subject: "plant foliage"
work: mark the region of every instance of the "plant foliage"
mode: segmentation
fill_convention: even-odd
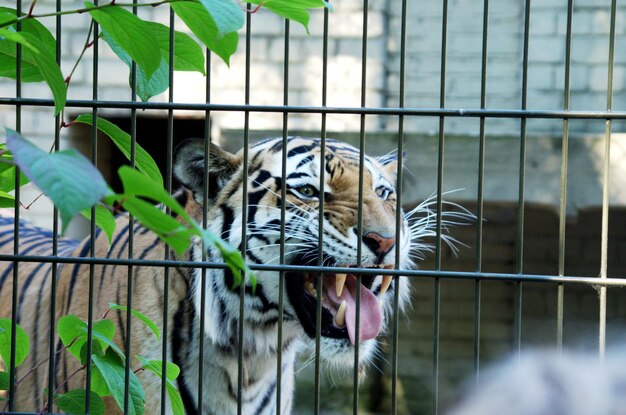
[[[171,70],[205,73],[204,46],[228,63],[237,49],[240,30],[245,22],[245,5],[235,0],[158,0],[136,4],[137,8],[169,5],[194,37],[177,30],[171,37],[169,28],[159,23],[143,20],[129,10],[130,3],[105,2],[99,5],[86,1],[83,8],[38,15],[35,0],[28,13],[19,13],[14,9],[0,6],[0,76],[23,82],[44,82],[50,90],[54,105],[53,115],[61,115],[60,128],[79,123],[90,125],[105,134],[130,161],[132,141],[129,135],[103,118],[85,114],[66,125],[63,117],[71,78],[82,57],[96,39],[101,38],[130,69],[136,64],[136,84],[138,97],[145,102],[168,89]],[[44,151],[17,132],[6,128],[6,141],[0,144],[0,207],[16,207],[17,202],[11,191],[32,181],[59,209],[63,232],[72,217],[79,213],[94,220],[111,241],[115,228],[114,210],[121,206],[157,235],[180,255],[186,250],[193,239],[218,249],[240,285],[242,275],[250,278],[254,287],[255,281],[239,251],[196,222],[164,188],[161,172],[151,156],[140,145],[135,145],[133,167],[122,167],[119,172],[124,192],[115,195],[93,163],[74,150]],[[54,402],[59,410],[68,413],[104,414],[103,397],[110,396],[123,408],[127,365],[126,356],[114,342],[115,326],[110,319],[95,321],[90,327],[76,316],[68,315],[59,319],[57,330],[66,351],[80,362],[82,368],[91,367],[91,390],[76,389],[62,394],[54,390]],[[57,59],[57,43],[53,35],[39,20],[46,17],[87,12],[98,25],[92,23],[84,48],[71,72],[64,77]],[[330,6],[323,0],[247,0],[255,9],[265,8],[280,16],[299,22],[308,30],[309,10]],[[0,357],[8,365],[13,354],[16,368],[27,358],[30,348],[28,336],[18,325],[14,334],[11,319],[0,319]],[[182,401],[174,382],[180,371],[176,364],[135,356],[140,365],[136,370],[146,370],[164,380],[174,415],[184,414]],[[146,395],[134,371],[130,370],[129,408],[130,414],[143,414]],[[0,371],[0,391],[9,390],[31,375],[31,371],[12,385],[9,371]],[[149,318],[135,310],[130,313],[141,321],[160,339],[159,329]],[[111,303],[111,310],[127,311],[126,307]],[[15,352],[11,351],[11,339],[15,339]],[[89,412],[85,405],[88,396],[90,404]],[[178,220],[171,216],[170,211],[177,214]],[[88,343],[90,329],[93,341]],[[163,366],[167,374],[163,379]],[[0,393],[0,401],[6,400]]]

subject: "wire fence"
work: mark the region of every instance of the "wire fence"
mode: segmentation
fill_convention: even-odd
[[[406,77],[413,70],[407,58],[407,33],[410,28],[409,8],[420,6],[406,0],[400,0],[398,106],[367,106],[369,0],[362,3],[360,47],[360,106],[328,106],[328,62],[331,12],[323,11],[321,89],[320,105],[290,105],[290,22],[284,22],[283,105],[260,105],[251,103],[250,94],[255,87],[251,81],[251,61],[254,13],[247,13],[245,33],[244,101],[235,105],[213,102],[212,92],[217,81],[211,74],[211,54],[207,50],[205,104],[175,101],[174,65],[169,66],[169,87],[166,102],[141,102],[137,100],[137,76],[135,66],[131,72],[130,100],[102,100],[99,96],[99,38],[94,39],[92,72],[93,86],[91,99],[69,99],[67,109],[90,109],[95,120],[105,110],[121,109],[130,111],[131,165],[135,164],[138,111],[165,110],[168,125],[161,142],[166,149],[166,188],[171,194],[175,135],[174,128],[175,110],[189,110],[203,113],[205,119],[204,140],[210,142],[213,115],[220,112],[237,113],[243,117],[243,166],[250,166],[248,150],[254,131],[250,115],[275,114],[282,117],[282,139],[284,149],[290,136],[290,116],[297,114],[319,115],[322,160],[327,152],[327,116],[359,116],[358,145],[360,150],[359,205],[363,205],[364,158],[374,138],[368,133],[367,117],[379,116],[397,119],[396,140],[398,205],[403,206],[404,167],[407,130],[406,120],[418,118],[437,119],[437,153],[436,194],[436,232],[433,270],[373,269],[361,266],[362,240],[354,247],[359,259],[356,268],[329,267],[323,265],[324,213],[324,193],[320,193],[318,248],[319,262],[315,265],[289,265],[286,239],[286,205],[281,204],[279,265],[250,264],[252,271],[274,271],[279,282],[278,321],[284,321],[285,280],[288,273],[309,273],[315,275],[317,288],[315,353],[311,413],[326,413],[323,388],[322,312],[321,289],[324,274],[344,273],[357,275],[357,284],[366,276],[388,275],[394,277],[393,311],[387,338],[388,365],[384,368],[390,378],[389,411],[394,414],[404,412],[397,405],[411,385],[399,386],[399,365],[410,364],[400,360],[402,322],[399,310],[399,278],[432,281],[432,372],[428,413],[441,413],[440,346],[441,330],[442,282],[457,280],[473,282],[473,345],[471,358],[474,379],[478,383],[481,369],[482,299],[485,282],[503,281],[514,285],[513,343],[509,351],[521,353],[523,346],[523,303],[526,283],[537,283],[556,287],[556,348],[564,348],[565,287],[583,286],[596,288],[599,294],[597,306],[598,324],[597,341],[600,358],[605,356],[607,335],[607,290],[626,286],[626,278],[612,278],[608,271],[609,243],[609,177],[614,121],[626,119],[626,111],[614,111],[613,96],[617,9],[617,0],[610,1],[605,10],[609,16],[607,68],[606,105],[602,110],[572,110],[570,105],[574,0],[568,0],[565,15],[565,51],[562,108],[530,109],[528,100],[530,33],[533,14],[530,0],[525,1],[523,16],[520,101],[515,109],[488,108],[488,73],[490,34],[490,1],[475,2],[475,8],[482,7],[482,27],[480,56],[481,70],[478,108],[451,108],[446,98],[448,46],[450,31],[448,24],[449,0],[441,0],[439,106],[434,108],[406,106]],[[598,277],[583,277],[566,274],[566,243],[570,122],[574,120],[604,121],[604,153],[600,163],[602,182],[600,237],[601,247]],[[553,275],[527,273],[524,266],[526,219],[528,122],[537,119],[561,120],[560,202],[558,208],[558,271]],[[18,225],[22,212],[17,203],[14,214],[13,254],[0,254],[0,261],[12,264],[12,316],[17,314],[19,287],[24,284],[23,263],[51,263],[50,320],[55,321],[57,266],[64,264],[83,264],[89,267],[89,292],[80,294],[88,297],[88,355],[92,354],[94,269],[99,265],[114,265],[127,268],[127,320],[133,305],[133,272],[139,267],[162,268],[163,305],[162,356],[171,356],[167,315],[172,313],[169,297],[170,280],[179,277],[171,271],[177,268],[201,268],[202,287],[206,285],[210,270],[226,269],[225,264],[208,261],[205,253],[201,261],[172,259],[168,251],[163,259],[140,259],[130,237],[127,258],[100,258],[95,253],[97,230],[93,220],[90,227],[91,251],[83,257],[57,255],[60,230],[56,209],[53,214],[52,256],[21,254]],[[489,218],[484,215],[487,124],[496,119],[519,120],[516,216],[515,264],[512,272],[492,272],[484,270],[483,225]],[[477,193],[471,210],[476,214],[474,241],[474,269],[470,271],[444,270],[443,218],[445,189],[446,122],[457,118],[478,121]],[[17,77],[14,96],[0,98],[0,109],[10,107],[15,110],[14,128],[21,131],[23,109],[54,106],[53,100],[22,96],[21,53],[18,46]],[[367,413],[360,395],[359,346],[358,341],[355,347],[350,407],[353,414]],[[53,409],[57,334],[51,325],[49,339],[49,356],[46,407]],[[243,170],[243,190],[240,249],[245,252],[248,229],[248,167]],[[236,391],[239,414],[244,413],[244,348],[239,346]],[[280,414],[285,396],[281,392],[283,356],[278,352],[276,366],[275,413]],[[197,413],[209,413],[205,402],[206,380],[201,363],[197,374]],[[238,339],[245,338],[246,286],[241,284],[239,294]],[[201,293],[199,360],[204,361],[206,292]],[[62,37],[63,16],[56,16],[57,63],[66,45]],[[95,123],[91,133],[91,155],[93,163],[98,163],[97,130]],[[58,115],[54,121],[54,149],[59,150],[62,119]],[[125,413],[129,413],[130,365],[126,365]],[[161,386],[161,413],[168,413],[166,386],[164,381]],[[173,45],[176,22],[174,12],[169,10],[170,41]],[[130,351],[134,334],[129,323],[125,335],[125,350]],[[284,344],[283,324],[277,324],[277,344]],[[396,212],[396,235],[401,233],[402,212]],[[284,151],[281,176],[287,177],[287,155]],[[285,201],[288,189],[284,180],[280,189],[280,199]],[[9,413],[13,413],[14,389],[9,389]],[[363,229],[363,209],[358,209],[357,228]],[[90,390],[91,366],[87,364],[86,389]],[[319,178],[320,188],[325,182],[325,171],[321,168]],[[131,217],[128,233],[133,236],[135,223]],[[23,1],[17,0],[18,14],[24,9]],[[14,197],[20,201],[19,178]],[[202,222],[205,227],[210,220],[204,211]],[[400,251],[396,250],[395,265],[401,262]],[[62,11],[62,1],[56,0],[56,11]],[[174,49],[170,48],[169,62],[174,62]],[[15,370],[11,370],[11,385],[15,384]],[[13,355],[6,367],[15,368]],[[360,315],[356,314],[357,339]],[[205,190],[204,205],[209,203]],[[357,305],[361,294],[357,289]]]

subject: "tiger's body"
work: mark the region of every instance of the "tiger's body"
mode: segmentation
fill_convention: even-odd
[[[247,195],[248,210],[243,212],[243,153],[230,154],[212,145],[209,160],[204,159],[203,142],[186,144],[178,153],[174,171],[186,188],[177,195],[190,215],[201,223],[204,167],[208,162],[209,180],[207,226],[237,248],[242,246],[242,215],[246,213],[246,260],[251,264],[278,264],[280,259],[282,159],[287,150],[285,229],[285,264],[351,267],[396,268],[396,249],[400,249],[400,270],[413,267],[411,257],[425,228],[409,227],[408,215],[401,214],[400,234],[396,235],[396,161],[391,157],[375,158],[366,156],[363,171],[362,232],[358,233],[359,185],[359,151],[346,144],[328,139],[323,161],[319,139],[290,138],[285,149],[281,138],[268,140],[249,148]],[[231,414],[237,412],[240,290],[233,290],[233,274],[227,269],[207,269],[204,288],[200,268],[170,268],[168,281],[167,358],[182,367],[178,383],[187,414],[198,413],[198,392],[203,394],[202,414]],[[291,413],[294,384],[294,367],[298,351],[315,343],[316,278],[306,273],[286,272],[283,321],[279,321],[279,272],[256,271],[256,292],[246,286],[243,323],[242,414],[268,414],[276,412],[276,390],[281,389],[281,414]],[[354,343],[359,342],[360,367],[366,366],[376,351],[376,335],[385,331],[387,316],[392,309],[394,284],[399,283],[400,308],[408,299],[408,283],[404,277],[392,280],[379,275],[363,275],[360,288],[353,274],[325,274],[322,278],[322,299],[321,356],[332,368],[349,369],[354,365]],[[17,322],[32,336],[33,353],[18,371],[18,376],[49,355],[51,267],[49,263],[19,263]],[[57,265],[56,318],[70,313],[84,319],[87,315],[90,267],[86,264]],[[163,267],[132,266],[133,306],[163,328],[165,292]],[[98,264],[93,266],[93,316],[104,314],[111,302],[126,305],[129,266]],[[47,365],[43,365],[16,390],[16,409],[36,412],[44,406],[44,390],[47,386]],[[110,248],[104,234],[97,233],[94,257],[127,258],[130,239],[127,215],[120,215]],[[166,248],[155,235],[136,223],[133,234],[133,259],[164,259]],[[132,321],[131,355],[141,355],[151,359],[161,359],[162,348],[145,325]],[[24,224],[20,231],[20,254],[51,255],[52,235]],[[0,317],[11,317],[12,262],[4,262],[0,269]],[[160,413],[160,379],[142,372],[140,376],[146,392],[146,414]],[[81,243],[59,241],[59,256],[88,257],[92,255],[89,237]],[[206,295],[204,337],[203,390],[198,390],[201,296],[203,288]],[[58,357],[54,376],[58,385],[80,365],[62,352]],[[322,261],[318,261],[320,168],[325,171]],[[0,224],[0,235],[3,239],[2,252],[12,253],[12,220],[4,218]],[[126,324],[125,313],[115,312],[117,344],[125,344]],[[202,262],[202,245],[196,240],[181,259]],[[85,379],[75,375],[63,388],[83,387]],[[281,384],[277,386],[277,351],[282,351]],[[220,254],[210,249],[207,253],[207,262],[221,262]],[[361,291],[359,311],[354,303],[357,288]],[[277,346],[278,326],[282,323],[282,344]],[[360,328],[355,327],[355,313],[360,312]],[[359,238],[362,246],[360,261],[356,254]]]

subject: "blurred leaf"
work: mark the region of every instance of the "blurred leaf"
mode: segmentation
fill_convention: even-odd
[[[111,211],[105,206],[100,204],[95,204],[95,220],[96,226],[102,230],[106,235],[110,246],[112,242],[112,237],[116,227],[115,217]],[[87,220],[91,220],[91,207],[80,212]]]
[[[92,355],[92,359],[94,363],[100,371],[113,397],[117,403],[120,409],[124,409],[125,384],[125,367],[123,361],[110,350],[103,356]],[[129,400],[129,415],[140,415],[144,413],[145,393],[139,380],[136,376],[133,371],[130,371]]]
[[[160,331],[158,327],[150,318],[134,309],[131,310],[131,314],[139,319],[154,333],[158,340],[160,340]],[[112,303],[109,304],[111,310],[118,310],[127,311],[127,307],[119,305]]]
[[[63,394],[58,395],[54,402],[60,410],[69,414],[84,414],[88,412],[85,407],[86,397],[86,390],[82,389],[75,389]],[[89,413],[93,415],[103,415],[105,411],[105,405],[102,399],[97,394],[92,391],[90,394],[90,400]]]
[[[220,34],[219,28],[211,15],[202,4],[198,3],[177,2],[169,4],[178,16],[206,47],[218,55],[228,65],[230,57],[237,50],[238,40],[238,35],[236,31]]]
[[[28,178],[36,184],[43,193],[50,197],[60,213],[62,221],[62,232],[66,229],[71,218],[77,213],[92,206],[104,196],[111,193],[101,174],[89,160],[75,150],[65,150],[50,154],[40,149],[23,138],[14,131],[7,129],[7,145],[13,154],[16,163]]]
[[[109,137],[122,153],[130,160],[131,152],[131,136],[116,125],[101,117],[98,117],[96,125],[98,130],[102,132]],[[157,164],[147,151],[143,149],[140,145],[136,144],[135,151],[135,163],[137,168],[155,181],[162,185],[163,179]],[[93,118],[92,114],[84,114],[77,117],[73,122],[93,125]]]
[[[11,351],[12,322],[11,319],[5,318],[0,318],[0,356],[8,369],[10,361]],[[26,359],[30,351],[30,343],[27,333],[18,325],[16,326],[15,347],[15,365],[18,366]]]
[[[149,26],[147,23],[129,11],[121,7],[113,6],[102,9],[93,10],[89,11],[93,19],[99,23],[103,31],[114,40],[116,44],[123,48],[126,52],[137,64],[145,73],[149,79],[159,66],[161,58],[159,47],[155,42]],[[94,8],[94,4],[90,2],[85,2],[85,6]]]

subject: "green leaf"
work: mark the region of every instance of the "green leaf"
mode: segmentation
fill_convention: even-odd
[[[52,92],[55,104],[55,115],[59,114],[65,106],[67,95],[67,87],[59,66],[56,61],[55,46],[51,49],[44,39],[42,39],[37,32],[31,32],[25,31],[15,32],[11,30],[0,28],[0,61],[4,62],[0,65],[0,72],[5,76],[10,76],[16,72],[6,72],[6,62],[11,60],[11,49],[16,49],[15,45],[7,45],[7,43],[21,44],[27,52],[28,58],[32,58],[32,64],[27,68],[29,76],[29,80],[33,80],[32,72],[34,67],[40,78],[35,77],[38,80],[44,80],[48,85]]]
[[[102,9],[93,10],[89,11],[93,19],[99,23],[103,31],[107,33],[137,64],[146,74],[148,78],[156,71],[160,64],[161,57],[159,47],[155,42],[150,29],[147,23],[129,11],[117,6],[113,6]],[[85,2],[86,7],[94,7],[93,3],[89,2]]]
[[[273,12],[278,15],[300,23],[305,27],[308,34],[308,25],[310,18],[308,10],[309,9],[329,7],[329,3],[327,3],[322,0],[247,0],[247,2],[254,4],[259,4],[263,7]]]
[[[225,33],[221,36],[218,26],[211,15],[201,3],[174,2],[169,4],[178,16],[205,46],[222,58],[227,65],[231,55],[237,50],[238,40],[238,35],[236,31]]]
[[[69,414],[82,414],[87,413],[85,406],[86,396],[86,390],[82,389],[75,389],[63,394],[58,395],[54,402],[60,410]],[[89,412],[93,415],[103,415],[105,411],[105,405],[102,399],[97,394],[92,391],[90,394],[90,408]]]
[[[68,349],[70,353],[80,361],[81,359],[81,351],[83,346],[87,341],[87,323],[73,315],[68,315],[60,318],[57,326],[57,330],[62,341],[65,346],[72,344]],[[114,336],[115,330],[114,323],[110,320],[107,319],[94,322],[92,326],[93,330],[93,337],[100,345],[100,350],[106,350],[110,345]],[[116,352],[123,356],[123,354],[116,345]]]
[[[136,310],[131,310],[131,314],[139,319],[154,333],[158,340],[160,340],[160,331],[158,327],[150,318]],[[111,310],[118,310],[127,311],[127,307],[111,303],[110,302],[109,306]]]
[[[10,361],[11,351],[12,319],[4,318],[0,318],[0,356],[6,365],[8,366]],[[16,327],[15,346],[15,365],[18,366],[25,360],[29,353],[30,349],[30,342],[27,334],[18,324]]]
[[[0,390],[9,390],[10,384],[10,375],[8,372],[0,371]]]
[[[93,337],[99,342],[104,345],[108,345],[122,360],[125,360],[125,354],[117,345],[112,339],[112,335],[110,338],[108,335],[101,333],[94,324]],[[86,339],[87,334],[87,330],[86,326],[83,330]],[[113,328],[113,324],[111,320],[101,320],[104,321],[108,321]]]
[[[101,357],[96,355],[92,355],[92,360],[101,373],[113,397],[122,410],[124,406],[125,384],[125,369],[123,361],[110,350],[108,350],[105,356]],[[129,414],[134,415],[140,415],[144,413],[145,393],[139,380],[131,370],[130,375],[129,396],[130,400],[129,409]]]
[[[234,278],[234,287],[237,287],[241,282],[240,272],[243,271],[245,276],[251,278],[253,290],[256,288],[256,280],[244,260],[240,252],[230,244],[220,238],[208,229],[201,229],[201,237],[205,246],[214,246],[219,250],[223,257],[224,261],[229,267],[233,274]]]
[[[3,7],[0,7],[0,25],[2,25],[15,19],[17,15],[17,11],[16,10]]]
[[[56,42],[53,36],[45,26],[35,19],[28,19],[21,22],[21,33],[30,33],[39,38],[42,48],[56,56]],[[17,49],[14,42],[0,40],[0,76],[16,79],[16,55]],[[22,82],[40,82],[45,80],[36,64],[35,58],[33,56],[33,51],[27,48],[22,48]],[[0,22],[9,22],[17,17],[16,10],[0,7]],[[5,29],[15,31],[15,24],[14,24]]]
[[[108,396],[112,395],[109,388],[99,369],[92,363],[92,368],[91,375],[92,373],[91,386],[91,391],[97,394],[102,397]]]
[[[217,37],[220,38],[231,32],[236,32],[243,27],[244,21],[244,11],[232,0],[200,0],[200,2],[211,16],[217,28]]]
[[[112,242],[113,234],[115,230],[116,226],[115,216],[113,214],[107,207],[101,204],[96,204],[95,215],[95,222],[97,227],[101,229],[106,235],[110,246]],[[84,210],[80,212],[87,220],[91,220],[91,208]]]
[[[171,216],[167,214],[157,207],[141,199],[132,196],[127,198],[124,195],[120,201],[123,207],[146,227],[154,232],[179,255],[183,255],[190,243],[192,233],[186,227]]]
[[[12,195],[3,191],[0,191],[0,207],[3,208],[14,208],[15,206],[15,197]]]
[[[91,360],[88,355],[88,344],[86,341],[81,348],[80,353],[80,362],[83,367]],[[92,342],[92,347],[91,354],[96,354],[102,357],[105,353],[102,348],[99,342]]]
[[[116,125],[105,119],[97,117],[97,129],[107,135],[126,157],[130,160],[131,150],[131,136],[125,132]],[[135,150],[135,162],[138,169],[155,181],[162,185],[163,179],[157,164],[147,151],[137,144]],[[90,114],[82,114],[73,121],[90,125],[93,125],[93,116]]]
[[[143,368],[151,371],[156,374],[159,378],[163,379],[162,372],[162,360],[151,360],[139,355],[134,356],[141,362]],[[177,364],[170,362],[166,362],[166,371],[167,379],[172,381],[177,379],[180,373],[180,369]]]
[[[0,190],[5,192],[9,192],[15,189],[15,174],[16,170],[15,166],[11,166],[8,168],[3,170],[0,174]],[[26,185],[29,181],[27,177],[20,171],[20,186]],[[3,166],[6,164],[2,164]]]
[[[122,166],[118,171],[121,180],[124,188],[124,196],[140,196],[151,199],[157,202],[162,203],[184,219],[184,220],[190,224],[194,223],[193,219],[189,216],[185,210],[163,187],[161,183],[157,183],[149,179],[144,175],[127,166]]]
[[[9,192],[15,189],[15,175],[16,169],[13,155],[7,147],[5,143],[0,143],[0,192]],[[29,181],[27,177],[22,173],[20,173],[20,186],[26,185]]]
[[[137,68],[137,94],[143,101],[147,101],[152,97],[166,91],[169,86],[169,28],[163,24],[150,22],[145,22],[150,28],[155,39],[160,49],[161,56],[160,65],[151,77],[146,76],[145,72],[141,68]],[[174,70],[181,71],[196,71],[205,74],[204,65],[204,55],[202,49],[191,37],[184,33],[176,31],[174,39]],[[132,64],[132,59],[105,31],[104,38],[116,55],[131,68]],[[129,81],[132,85],[132,77]]]
[[[175,364],[167,361],[166,366],[166,388],[169,396],[173,414],[176,415],[184,415],[184,406],[180,394],[173,381],[177,378],[180,373],[180,368]],[[142,368],[150,371],[156,374],[161,379],[163,379],[162,368],[162,361],[158,360],[149,360],[141,356],[136,356],[142,363]]]
[[[80,211],[89,208],[106,195],[111,193],[101,174],[88,159],[75,150],[65,150],[50,154],[40,149],[23,138],[15,131],[7,129],[7,145],[13,154],[16,163],[28,178],[36,184],[43,193],[50,197],[59,210],[63,224],[62,231],[66,229],[71,218]]]

